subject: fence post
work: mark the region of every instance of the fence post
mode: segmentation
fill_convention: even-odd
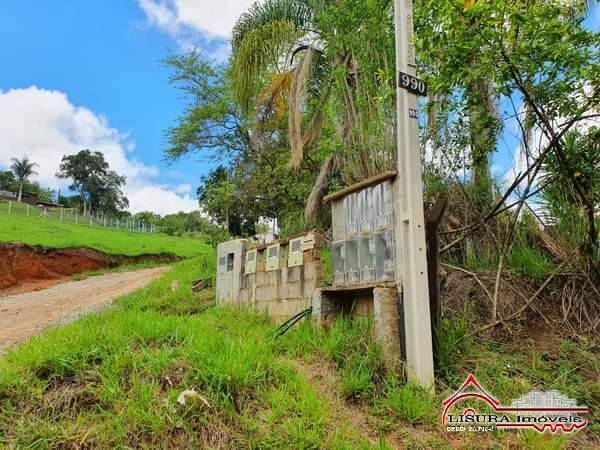
[[[431,324],[433,336],[436,337],[441,319],[441,305],[440,282],[440,262],[439,239],[438,230],[448,203],[448,198],[442,195],[437,201],[426,213],[426,239],[428,266],[429,294],[430,306]],[[436,346],[436,338],[433,341],[434,350]]]
[[[27,204],[26,211],[26,216],[29,217],[29,204]]]
[[[63,208],[60,208],[60,221],[63,221]]]
[[[78,224],[78,212],[76,212],[75,215],[75,224]]]
[[[11,212],[11,207],[12,203],[10,200],[8,203],[8,214],[12,213]]]

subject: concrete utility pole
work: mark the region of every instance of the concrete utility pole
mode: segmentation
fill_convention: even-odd
[[[433,389],[434,381],[431,326],[430,315],[425,233],[417,103],[417,95],[426,95],[426,84],[416,77],[416,61],[414,41],[412,0],[395,0],[395,20],[397,81],[397,112],[398,116],[397,129],[397,170],[395,216],[396,256],[396,273],[401,276],[399,290],[403,292],[404,324],[406,348],[407,375],[409,379],[427,388]]]

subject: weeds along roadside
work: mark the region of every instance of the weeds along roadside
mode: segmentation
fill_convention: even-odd
[[[146,447],[183,447],[352,448],[380,445],[367,440],[349,421],[332,416],[331,406],[310,381],[294,367],[293,361],[331,365],[335,385],[329,386],[342,404],[353,405],[365,412],[375,433],[397,435],[405,445],[441,448],[448,447],[439,425],[439,403],[466,373],[475,367],[477,377],[499,398],[508,399],[539,385],[558,387],[593,407],[598,398],[588,377],[597,364],[592,348],[570,348],[568,342],[554,360],[531,349],[511,352],[499,345],[473,341],[466,334],[468,315],[463,322],[446,322],[440,338],[445,344],[436,397],[385,372],[379,347],[371,340],[370,323],[365,320],[340,320],[327,332],[314,328],[306,321],[278,340],[273,339],[274,327],[266,316],[243,310],[211,307],[214,292],[207,291],[198,297],[189,294],[192,280],[215,274],[210,257],[202,261],[198,258],[176,264],[172,272],[141,290],[120,299],[112,310],[88,317],[64,327],[53,329],[8,353],[0,362],[0,444],[42,448],[78,445]],[[536,447],[540,443],[528,434],[504,434],[492,439]],[[184,406],[177,403],[178,394],[193,387],[202,397]],[[573,385],[571,373],[581,378],[582,385]],[[178,288],[172,291],[171,280],[178,279]]]
[[[214,274],[214,268],[208,267],[201,273],[199,259],[176,263],[172,272],[141,290],[119,300],[113,309],[87,317],[64,327],[53,329],[7,353],[0,361],[0,444],[43,448],[89,444],[101,447],[128,446],[167,447],[171,446],[226,447],[252,446],[337,447],[341,445],[361,445],[361,439],[350,427],[329,425],[325,406],[305,380],[288,364],[280,358],[272,335],[273,327],[264,315],[227,308],[211,308],[197,315],[199,301],[212,301],[212,292],[207,292],[200,298],[190,298],[191,281]],[[176,401],[181,390],[194,388],[207,400],[183,406]],[[179,288],[173,291],[170,282],[178,279]]]

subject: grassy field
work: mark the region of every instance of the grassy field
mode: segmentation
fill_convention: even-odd
[[[39,245],[51,248],[86,247],[107,253],[131,256],[146,254],[170,253],[182,257],[192,257],[203,254],[214,253],[213,249],[199,240],[190,238],[184,238],[152,233],[135,233],[119,230],[106,229],[98,226],[77,225],[50,219],[17,215],[0,214],[0,242],[18,242],[31,245]]]
[[[598,357],[591,347],[564,341],[549,354],[525,341],[516,353],[514,343],[495,343],[467,338],[465,322],[446,322],[442,335],[441,368],[435,397],[385,372],[379,347],[371,340],[369,321],[339,320],[328,333],[314,328],[308,320],[280,339],[274,337],[275,328],[264,315],[238,309],[215,307],[211,290],[194,296],[190,291],[191,280],[214,274],[214,259],[193,259],[176,264],[173,271],[145,288],[117,301],[115,308],[48,332],[8,352],[0,361],[0,446],[19,448],[375,448],[531,448],[592,447],[599,444],[593,429],[567,437],[518,432],[475,434],[448,434],[440,428],[440,404],[471,370],[492,393],[504,402],[535,387],[557,388],[592,408],[591,423],[598,423]],[[197,391],[182,406],[176,399],[187,388]],[[178,279],[180,288],[172,292],[171,280]]]

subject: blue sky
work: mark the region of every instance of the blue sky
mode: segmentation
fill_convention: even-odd
[[[169,70],[160,66],[160,60],[170,53],[176,53],[192,46],[199,46],[209,58],[223,59],[227,57],[229,32],[236,17],[248,7],[250,0],[89,0],[78,2],[67,0],[40,1],[36,0],[0,1],[0,168],[7,168],[12,156],[28,155],[40,164],[38,181],[45,186],[65,189],[65,184],[53,178],[62,155],[87,147],[104,152],[112,166],[129,177],[127,192],[133,211],[151,209],[162,214],[197,208],[195,193],[200,177],[210,169],[210,164],[195,157],[170,165],[162,162],[163,131],[174,122],[184,105],[178,91],[168,85]]]
[[[66,185],[53,177],[62,155],[86,148],[103,151],[114,168],[128,176],[127,192],[133,212],[149,209],[162,214],[183,210],[190,211],[197,208],[195,192],[200,179],[212,166],[195,156],[169,166],[162,161],[163,131],[174,122],[184,105],[179,93],[167,83],[169,72],[158,63],[167,55],[197,45],[208,57],[223,60],[227,57],[229,32],[236,18],[249,7],[253,0],[47,0],[0,1],[0,169],[8,167],[11,157],[26,154],[40,164],[38,181],[45,186],[64,189]],[[497,156],[493,169],[500,175],[513,158],[513,144],[507,135],[505,152]],[[595,5],[587,22],[589,27],[597,30],[600,22],[600,6]]]

